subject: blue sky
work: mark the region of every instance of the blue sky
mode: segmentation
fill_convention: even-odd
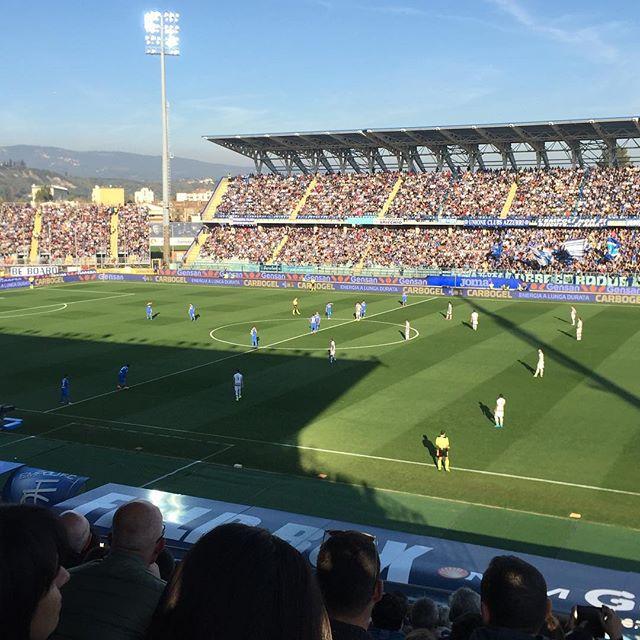
[[[210,161],[244,161],[201,140],[201,135],[543,120],[640,114],[640,0],[375,0],[248,0],[232,2],[176,0],[165,6],[131,0],[4,0],[1,6],[4,26],[0,47],[0,144],[46,144],[81,150],[118,150],[156,154],[160,152],[159,59],[144,55],[143,12],[151,8],[169,9],[181,12],[182,56],[168,61],[172,153]]]

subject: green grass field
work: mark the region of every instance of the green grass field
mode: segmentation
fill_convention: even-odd
[[[578,306],[584,321],[584,341],[574,340],[567,304],[454,299],[454,321],[444,321],[445,298],[413,298],[401,309],[396,295],[367,295],[367,320],[353,322],[353,305],[363,294],[214,288],[183,285],[92,283],[0,293],[1,402],[16,403],[25,422],[17,432],[0,434],[0,458],[91,476],[91,486],[116,482],[338,518],[626,568],[638,568],[636,546],[640,517],[640,432],[638,382],[640,359],[640,314],[635,308],[598,305]],[[451,438],[452,473],[436,472],[431,443],[443,427]],[[318,335],[309,335],[306,317],[323,308],[330,295],[335,318],[323,321]],[[490,415],[499,392],[508,399],[504,430],[494,429]],[[231,378],[237,367],[245,374],[245,390],[241,402],[234,401]],[[59,406],[59,381],[66,372],[71,377],[71,406]],[[115,392],[117,371],[123,363],[130,363],[129,390]],[[532,379],[539,346],[546,354],[545,379]],[[249,329],[255,322],[260,332],[261,350],[250,351]],[[326,349],[332,336],[337,344],[338,363],[330,367]],[[465,324],[474,307],[481,314],[478,333]],[[189,302],[195,303],[201,318],[192,324],[186,315]],[[303,316],[291,316],[291,299],[298,293]],[[409,342],[400,335],[407,318],[415,330]],[[157,318],[146,322],[144,307],[152,299]],[[567,518],[572,511],[583,515],[580,521]]]

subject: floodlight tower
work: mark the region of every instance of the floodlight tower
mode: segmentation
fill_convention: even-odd
[[[174,12],[149,11],[144,16],[146,55],[160,55],[162,118],[162,178],[163,196],[162,200],[163,214],[163,260],[166,266],[170,261],[170,218],[169,214],[170,196],[170,182],[168,126],[168,116],[166,91],[165,55],[176,56],[180,55],[179,42],[179,14]]]

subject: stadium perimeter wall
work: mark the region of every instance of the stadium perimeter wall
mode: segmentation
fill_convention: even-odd
[[[141,273],[128,273],[108,271],[47,275],[32,277],[10,277],[0,278],[0,289],[14,289],[90,281],[132,282],[174,284],[187,284],[230,287],[333,291],[377,294],[445,296],[457,296],[480,299],[536,300],[562,302],[640,305],[640,286],[622,286],[618,284],[569,284],[565,275],[560,284],[547,274],[542,278],[499,277],[478,275],[471,277],[438,275],[421,278],[386,277],[346,275],[309,275],[301,273],[242,272],[207,270],[163,270],[153,274]],[[627,278],[607,278],[611,282],[622,282]],[[582,276],[574,276],[576,281]]]

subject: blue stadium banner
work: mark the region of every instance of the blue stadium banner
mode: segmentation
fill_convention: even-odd
[[[493,556],[512,552],[501,549],[406,533],[356,523],[339,521],[270,509],[187,496],[114,484],[108,484],[70,499],[55,508],[61,510],[71,509],[86,516],[92,524],[104,533],[110,529],[115,510],[122,504],[135,499],[146,499],[157,505],[162,512],[166,527],[165,536],[172,549],[186,550],[208,531],[224,523],[237,522],[263,527],[292,544],[314,564],[326,529],[355,529],[375,534],[381,558],[382,577],[388,581],[430,589],[454,590],[461,586],[468,586],[478,590],[483,571]],[[528,554],[517,554],[537,567],[546,578],[555,611],[568,613],[575,604],[608,605],[622,613],[636,611],[640,597],[640,574],[597,567]]]
[[[42,506],[53,506],[77,495],[82,489],[88,478],[71,474],[46,470],[20,465],[20,468],[15,470],[7,480],[2,491],[2,498],[3,502],[26,504],[34,504]]]
[[[24,463],[8,461],[0,461],[0,474],[4,474],[24,466]]]

